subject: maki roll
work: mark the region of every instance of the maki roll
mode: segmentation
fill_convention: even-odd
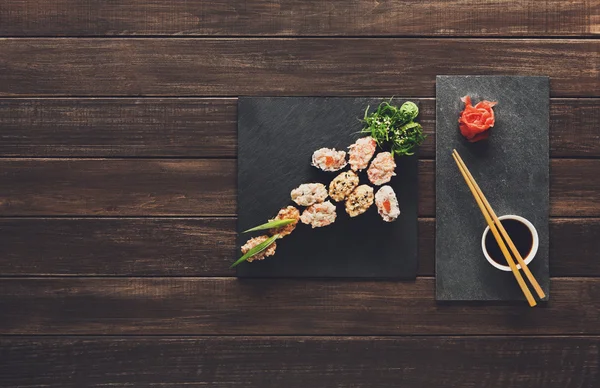
[[[320,203],[324,202],[328,195],[327,189],[324,184],[318,183],[306,183],[308,184],[303,184],[296,188],[291,191],[291,199],[297,204],[301,206],[308,206],[312,205],[316,203]]]
[[[336,218],[336,208],[330,201],[326,201],[326,202],[315,204],[305,209],[300,218],[303,224],[312,225],[312,228],[321,227],[327,226],[335,222]]]
[[[296,220],[293,223],[276,228],[269,229],[269,234],[272,236],[276,234],[280,235],[280,237],[286,236],[292,233],[295,229],[297,225],[300,218],[300,214],[299,210],[292,206],[288,206],[280,210],[275,218],[268,221],[291,219]]]
[[[392,155],[390,152],[381,152],[375,157],[368,168],[367,173],[369,180],[375,185],[381,185],[390,181],[392,177],[396,175],[394,171],[396,167],[396,164]]]
[[[246,259],[246,261],[251,262],[255,260],[262,260],[266,257],[274,255],[276,250],[276,242],[274,242],[264,250]],[[266,235],[256,237],[252,238],[245,243],[241,248],[242,253],[245,254],[251,249],[262,243],[270,237]]]
[[[378,212],[384,221],[389,222],[395,221],[400,214],[401,213],[399,207],[397,198],[395,193],[393,189],[388,185],[384,185],[379,189],[375,195],[375,202],[378,209]]]
[[[359,215],[365,212],[373,203],[374,197],[373,190],[374,189],[367,185],[360,185],[349,195],[346,201],[345,206],[346,211],[350,217],[354,217]]]
[[[321,148],[313,153],[312,160],[312,166],[316,167],[324,171],[328,171],[330,172],[337,171],[343,168],[347,165],[346,158],[346,151],[337,151],[334,149],[325,148]]]
[[[332,181],[329,186],[329,195],[333,200],[338,202],[342,201],[358,186],[359,182],[359,177],[352,171],[345,171],[340,174],[335,178]]]
[[[367,167],[369,162],[373,156],[376,150],[377,143],[372,137],[368,136],[357,140],[355,143],[349,146],[349,163],[353,171],[361,171]]]

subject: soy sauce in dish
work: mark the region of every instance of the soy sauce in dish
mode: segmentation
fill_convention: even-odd
[[[528,227],[521,222],[513,219],[506,219],[500,221],[512,240],[515,246],[524,260],[530,252],[533,245],[533,237]],[[486,248],[490,257],[499,264],[507,266],[508,264],[491,231],[489,231],[486,236],[485,242]],[[510,248],[507,246],[510,253]]]

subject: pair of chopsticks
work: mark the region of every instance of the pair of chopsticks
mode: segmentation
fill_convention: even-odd
[[[537,303],[523,278],[510,254],[504,241],[505,240],[513,254],[516,258],[527,278],[535,290],[539,298],[544,298],[545,294],[533,275],[525,263],[521,255],[517,249],[500,221],[460,156],[456,150],[453,150],[452,156],[457,164],[478,205],[486,220],[489,227],[501,250],[515,277],[530,306],[534,307]]]

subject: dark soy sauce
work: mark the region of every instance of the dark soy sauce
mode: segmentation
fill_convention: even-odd
[[[524,260],[530,252],[533,245],[533,237],[528,227],[519,221],[511,219],[505,219],[500,221]],[[508,264],[501,250],[496,241],[492,232],[488,231],[485,241],[486,248],[491,258],[499,264],[507,266]],[[510,249],[507,243],[507,248],[510,253]],[[515,257],[514,256],[511,252],[511,257]]]

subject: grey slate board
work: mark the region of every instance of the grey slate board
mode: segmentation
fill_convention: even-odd
[[[238,232],[267,221],[284,206],[295,205],[290,198],[290,191],[302,183],[317,182],[328,184],[339,172],[323,172],[310,165],[313,151],[323,147],[346,150],[360,136],[361,122],[366,106],[376,107],[383,99],[365,98],[282,97],[274,98],[241,97],[238,103]],[[313,229],[300,223],[293,234],[278,241],[276,255],[259,262],[243,263],[237,266],[238,277],[341,277],[364,278],[399,278],[412,279],[416,277],[417,257],[417,157],[396,157],[398,175],[390,183],[397,193],[402,213],[396,222],[386,223],[381,220],[374,204],[365,214],[351,219],[345,212],[343,203],[337,203],[337,220],[333,225]],[[249,235],[238,235],[238,248],[248,239]],[[359,175],[361,184],[369,183],[364,171]],[[405,101],[394,100],[398,105]]]
[[[453,147],[459,152],[498,216],[508,214],[522,215],[536,227],[540,240],[538,253],[529,267],[545,292],[549,296],[548,240],[549,194],[549,79],[544,77],[486,76],[438,76],[436,86],[436,279],[436,298],[441,301],[508,301],[525,299],[512,273],[499,271],[488,263],[481,250],[481,236],[487,224],[454,161],[451,154]],[[469,144],[460,133],[457,120],[464,106],[459,98],[470,94],[474,105],[482,99],[499,102],[494,108],[496,120],[489,139]]]

